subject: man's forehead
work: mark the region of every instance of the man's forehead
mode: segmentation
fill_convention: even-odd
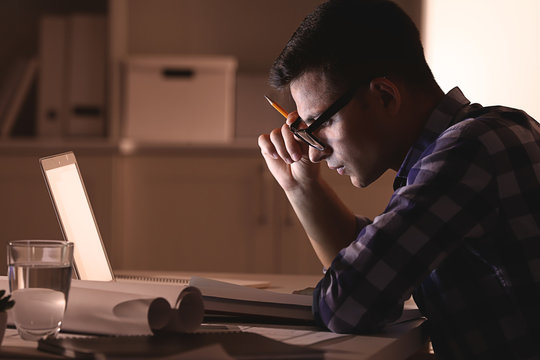
[[[327,80],[324,75],[318,72],[307,72],[291,83],[290,88],[292,96],[296,104],[299,116],[304,119],[312,119],[318,117],[330,104],[329,102],[331,98]]]

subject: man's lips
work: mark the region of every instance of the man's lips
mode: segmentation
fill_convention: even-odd
[[[328,167],[332,170],[334,170],[339,173],[337,174],[344,175],[345,173],[345,167],[343,166],[339,166],[337,167]]]

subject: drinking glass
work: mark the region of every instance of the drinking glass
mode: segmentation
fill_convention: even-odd
[[[9,285],[12,298],[16,302],[11,311],[13,320],[20,336],[26,340],[36,340],[57,334],[60,330],[68,298],[72,275],[73,255],[73,243],[56,240],[19,240],[9,242],[7,246],[7,256]]]

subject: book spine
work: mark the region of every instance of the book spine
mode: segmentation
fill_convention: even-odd
[[[39,79],[38,98],[37,135],[41,137],[59,137],[62,135],[64,124],[66,120],[65,106],[66,98],[66,81],[65,70],[66,66],[67,36],[67,18],[60,16],[46,16],[41,19],[40,26],[40,38],[39,57],[41,66]]]
[[[79,14],[70,16],[68,20],[68,61],[67,72],[68,76],[67,99],[67,111],[68,115],[67,128],[67,134],[71,136],[105,136],[105,117],[106,39],[106,17],[98,15],[83,15]]]

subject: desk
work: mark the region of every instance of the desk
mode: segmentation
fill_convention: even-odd
[[[325,340],[309,345],[326,351],[325,359],[343,360],[348,359],[405,359],[424,347],[428,338],[422,328],[424,320],[416,319],[388,326],[383,332],[367,336],[351,335],[346,335]],[[197,273],[196,275],[212,278],[219,278],[268,281],[270,285],[267,290],[279,292],[288,292],[316,285],[320,277],[312,275],[255,274],[221,273]],[[0,358],[16,358],[17,354],[23,358],[58,359],[62,357],[52,356],[36,351],[37,342],[28,342],[21,340],[13,329],[7,329],[3,344],[0,350]],[[284,339],[295,331],[302,330],[311,331],[313,337],[319,333],[318,329],[306,327],[290,327],[264,326],[243,326],[244,331],[253,331],[278,340],[289,341]],[[168,275],[180,275],[185,276],[194,274],[167,272]],[[145,275],[159,275],[159,272],[144,272]],[[410,300],[405,306],[415,306]],[[326,332],[320,332],[323,337]]]

